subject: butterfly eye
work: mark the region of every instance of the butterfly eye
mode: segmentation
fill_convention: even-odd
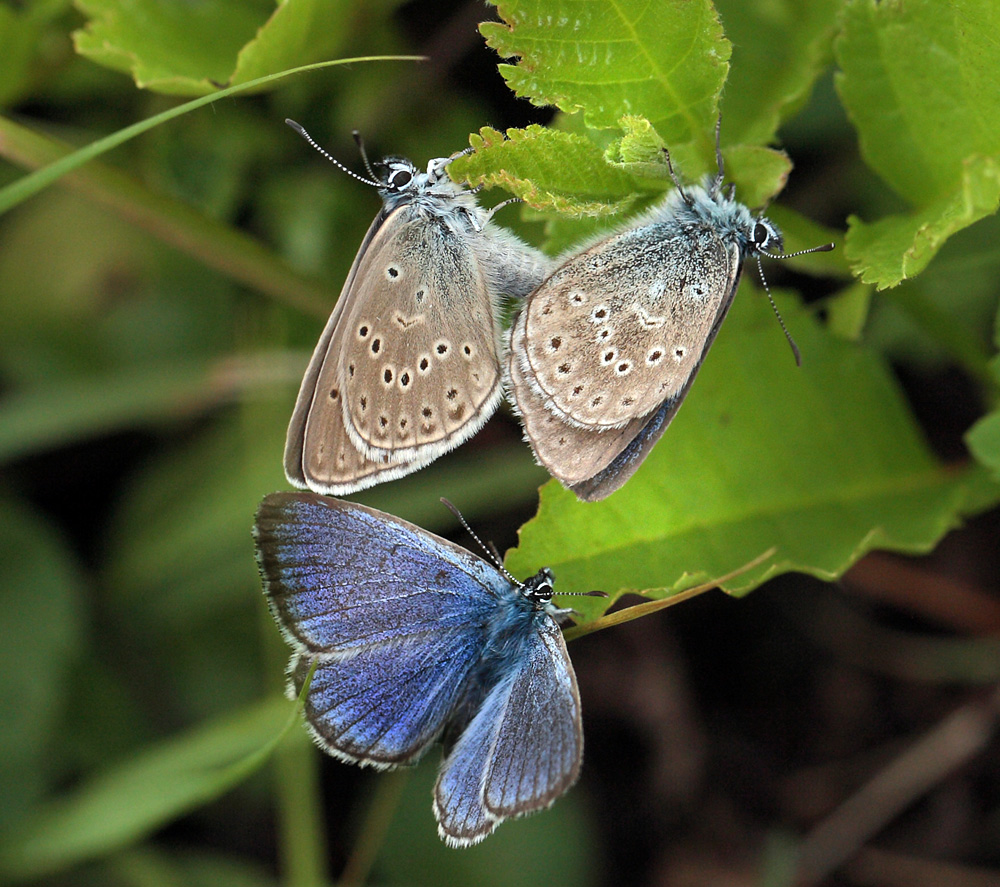
[[[389,176],[388,183],[389,188],[393,190],[401,190],[407,186],[412,181],[413,175],[411,171],[406,169],[397,169]]]
[[[523,583],[524,592],[528,597],[545,602],[550,601],[553,594],[553,589],[554,577],[551,569],[546,567],[541,569],[536,575],[530,578]]]
[[[759,221],[755,223],[752,236],[752,240],[755,247],[759,249],[765,249],[773,233],[771,227],[760,221]]]
[[[754,225],[751,236],[753,251],[758,252],[781,252],[783,248],[783,240],[780,232],[767,218],[758,218]]]

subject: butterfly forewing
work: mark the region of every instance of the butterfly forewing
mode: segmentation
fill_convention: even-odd
[[[464,550],[402,521],[360,506],[304,493],[268,495],[259,509],[255,531],[265,590],[276,620],[298,652],[289,671],[297,694],[312,661],[319,663],[307,696],[306,718],[319,743],[330,752],[347,760],[387,767],[415,759],[437,738],[455,708],[469,674],[480,662],[490,615],[496,610],[498,590],[507,590],[507,581],[492,567]]]
[[[327,656],[342,655],[376,644],[397,643],[454,628],[478,639],[479,622],[496,606],[496,596],[507,584],[494,568],[469,552],[404,521],[361,506],[306,493],[275,493],[266,497],[259,509],[255,528],[260,566],[269,603],[279,625],[294,646]]]
[[[661,402],[679,391],[702,356],[705,339],[715,320],[732,271],[725,245],[717,238],[693,236],[689,231],[664,223],[627,231],[594,246],[563,264],[533,295],[526,306],[524,359],[528,370],[550,407],[570,424],[601,430],[622,425],[655,411]]]
[[[436,455],[465,441],[490,417],[500,399],[500,373],[492,296],[469,240],[461,238],[453,226],[469,224],[461,214],[427,220],[415,207],[404,206],[394,212],[389,236],[376,238],[363,259],[356,292],[330,347],[339,359],[321,374],[320,387],[327,381],[342,394],[343,419],[352,442],[372,459],[387,455],[392,461]],[[474,232],[465,234],[466,238],[487,237]]]

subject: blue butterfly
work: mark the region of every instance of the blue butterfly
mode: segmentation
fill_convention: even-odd
[[[551,604],[553,574],[545,567],[523,585],[472,553],[398,518],[358,504],[306,493],[273,493],[264,499],[256,515],[255,535],[259,565],[271,612],[294,652],[289,667],[289,694],[300,691],[311,665],[318,663],[304,705],[307,723],[317,743],[331,755],[347,762],[384,768],[416,762],[438,738],[444,741],[445,755],[434,790],[433,806],[441,838],[452,847],[477,844],[504,820],[546,808],[576,782],[581,765],[583,741],[577,683],[558,622],[570,613]]]

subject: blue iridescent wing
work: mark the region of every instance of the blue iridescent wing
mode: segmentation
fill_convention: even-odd
[[[497,597],[507,592],[510,583],[491,565],[462,548],[395,517],[360,505],[309,493],[275,493],[265,497],[257,513],[255,529],[259,564],[272,613],[293,647],[329,656],[348,655],[359,649],[432,633],[479,634],[469,625],[495,609]]]
[[[289,670],[295,692],[300,690],[314,657],[319,659],[305,702],[305,719],[317,743],[332,755],[348,762],[390,767],[417,760],[439,736],[452,713],[463,683],[482,652],[477,643],[456,644],[454,637],[429,638],[420,642],[369,648],[349,658],[325,659],[301,652],[294,657]]]
[[[496,684],[445,760],[434,791],[434,808],[442,839],[452,846],[468,846],[484,839],[503,820],[544,809],[573,785],[579,774],[583,745],[579,696],[575,677],[560,629],[552,618],[546,617],[527,627],[517,668]]]
[[[495,612],[498,594],[509,593],[509,582],[492,566],[459,547],[389,515],[355,504],[306,493],[277,493],[266,497],[258,511],[255,530],[260,568],[272,613],[296,653],[289,671],[298,690],[313,659],[320,661],[307,700],[306,716],[319,743],[334,755],[352,761],[386,767],[413,760],[426,750],[442,730],[482,652],[489,616]]]

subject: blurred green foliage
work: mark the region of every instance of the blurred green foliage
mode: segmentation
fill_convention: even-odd
[[[988,0],[949,4],[822,0],[625,3],[511,0],[482,34],[507,57],[503,75],[520,96],[565,110],[551,128],[482,129],[501,112],[451,71],[458,51],[482,48],[468,9],[423,12],[424,35],[388,1],[304,0],[260,4],[28,0],[0,7],[0,184],[176,106],[176,100],[326,58],[429,51],[428,62],[368,62],[307,72],[184,114],[80,168],[0,218],[0,551],[2,559],[0,882],[257,885],[276,882],[256,836],[274,834],[285,883],[311,885],[327,881],[325,837],[338,855],[373,860],[389,883],[585,884],[599,860],[580,792],[468,852],[445,851],[434,833],[425,766],[416,772],[398,816],[332,806],[342,831],[326,834],[312,755],[297,729],[280,747],[273,769],[229,791],[261,764],[292,710],[279,696],[285,652],[260,597],[248,531],[257,501],[285,484],[280,468],[284,429],[306,359],[378,203],[373,192],[322,164],[281,121],[298,118],[344,162],[355,163],[350,131],[359,128],[372,148],[424,161],[472,143],[484,150],[452,166],[471,180],[506,186],[532,204],[521,219],[507,209],[502,222],[555,251],[611,222],[598,215],[648,203],[667,187],[657,147],[666,143],[689,179],[712,168],[712,128],[721,106],[724,154],[742,199],[761,205],[783,188],[790,162],[770,146],[779,132],[792,157],[810,157],[814,169],[790,175],[791,205],[769,209],[795,250],[831,237],[810,216],[840,229],[851,218],[846,251],[796,260],[794,267],[832,280],[832,294],[807,306],[787,291],[777,296],[806,361],[797,372],[765,301],[746,283],[684,410],[638,476],[607,502],[586,507],[551,482],[509,563],[518,574],[551,564],[567,590],[645,591],[657,597],[726,571],[777,544],[775,559],[732,585],[739,592],[793,568],[832,579],[872,547],[925,552],[964,515],[995,505],[1000,489],[996,343],[998,98],[996,72],[995,11]],[[508,416],[432,467],[358,498],[436,530],[453,524],[436,497],[452,498],[473,524],[530,508],[544,479]],[[945,464],[931,449],[888,365],[892,359],[916,369],[957,364],[980,397],[981,422],[969,439],[979,463]],[[191,810],[192,837],[162,842],[146,837]],[[378,857],[384,827],[395,852]]]

